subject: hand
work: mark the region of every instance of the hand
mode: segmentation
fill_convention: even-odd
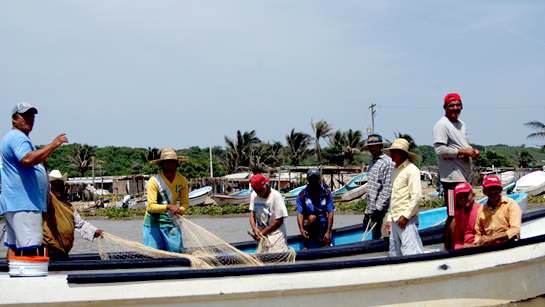
[[[68,143],[68,141],[67,137],[65,133],[63,133],[59,135],[51,142],[53,143],[55,147],[60,147],[62,144],[67,143]]]
[[[392,226],[392,222],[390,221],[389,220],[386,224],[386,229],[389,234],[391,234]]]
[[[173,215],[177,215],[181,214],[181,212],[180,208],[174,205],[168,204],[170,205],[166,205],[166,207],[167,211]]]
[[[264,239],[264,236],[260,230],[256,228],[253,229],[253,234],[254,240],[258,241],[262,239],[263,237]]]
[[[472,158],[477,159],[480,157],[480,151],[478,149],[474,149],[473,152]]]
[[[332,232],[331,230],[330,230],[326,232],[323,238],[323,241],[326,246],[329,246],[331,244]]]
[[[458,149],[458,157],[472,157],[474,155],[474,151],[476,151],[471,147],[467,147],[469,148],[462,148]]]
[[[403,230],[406,226],[408,222],[408,219],[403,216],[402,216],[398,219],[397,223],[399,228]]]
[[[103,231],[104,230],[98,229],[95,231],[94,238],[101,237],[102,237]]]
[[[304,229],[300,229],[300,232],[302,236],[306,239],[310,238],[309,237],[308,232]]]

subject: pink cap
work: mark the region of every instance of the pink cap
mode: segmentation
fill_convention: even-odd
[[[488,175],[484,177],[482,186],[486,188],[486,187],[490,187],[495,186],[501,187],[501,181],[498,176],[494,175]]]
[[[472,191],[472,187],[469,183],[465,182],[463,182],[456,185],[454,190],[454,194],[471,192]]]

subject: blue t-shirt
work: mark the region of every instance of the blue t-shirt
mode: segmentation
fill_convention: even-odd
[[[296,208],[297,212],[305,216],[312,214],[317,216],[322,224],[327,222],[327,215],[326,213],[334,211],[334,207],[332,194],[327,187],[322,184],[320,186],[319,203],[317,204],[312,202],[312,200],[306,188],[298,195]]]
[[[33,166],[23,166],[20,162],[28,153],[35,150],[35,148],[28,136],[17,129],[11,129],[0,142],[0,153],[2,161],[2,168],[0,169],[1,181],[0,208],[0,215],[6,212],[29,211],[46,211],[46,198],[48,186],[48,177],[44,166],[40,164]]]

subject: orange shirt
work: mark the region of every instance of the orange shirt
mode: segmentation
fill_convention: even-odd
[[[509,239],[520,236],[521,216],[521,210],[518,204],[514,200],[502,196],[501,200],[499,205],[493,208],[487,205],[482,205],[478,212],[477,219],[475,226],[476,233],[475,236],[475,243],[477,244],[480,242],[481,236],[488,236],[497,234],[506,231]]]

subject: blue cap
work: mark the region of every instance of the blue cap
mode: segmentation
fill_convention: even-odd
[[[313,176],[317,176],[318,178],[321,177],[321,171],[317,168],[310,168],[307,172],[307,178],[309,178]]]
[[[34,111],[34,114],[38,114],[38,111],[36,107],[25,102],[20,103],[16,104],[12,111],[12,116],[16,114],[17,113],[21,114],[25,113],[29,111]]]

